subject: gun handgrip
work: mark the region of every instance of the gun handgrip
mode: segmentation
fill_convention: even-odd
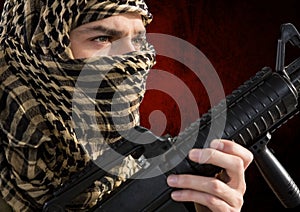
[[[256,164],[262,175],[274,193],[280,201],[284,207],[289,208],[293,208],[300,205],[300,193],[299,189],[293,180],[290,176],[285,169],[267,147],[266,145],[270,138],[266,137],[262,139],[255,144],[250,149],[254,155],[254,160]]]

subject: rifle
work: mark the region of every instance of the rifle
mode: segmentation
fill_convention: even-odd
[[[115,144],[100,157],[88,165],[85,170],[74,177],[54,194],[52,199],[45,203],[43,211],[64,211],[66,204],[87,188],[95,181],[105,176],[106,171],[121,163],[122,159],[121,155],[125,156],[132,155],[140,164],[144,168],[104,198],[92,210],[97,211],[117,211],[121,209],[125,211],[189,211],[187,204],[171,201],[170,196],[172,189],[166,183],[167,176],[172,173],[188,173],[206,176],[214,176],[222,168],[207,164],[198,164],[191,161],[186,157],[188,151],[192,148],[205,148],[208,141],[214,138],[222,138],[232,140],[247,148],[253,153],[255,162],[265,180],[284,207],[291,208],[300,205],[300,192],[297,186],[284,168],[268,148],[267,145],[271,138],[272,133],[299,112],[300,72],[300,56],[288,65],[284,65],[286,43],[289,42],[294,46],[300,47],[300,34],[292,24],[288,23],[281,26],[281,37],[278,41],[277,47],[276,70],[272,72],[271,68],[265,67],[228,96],[185,130],[173,138],[168,136],[160,137],[156,136],[146,128],[137,127],[128,133],[129,139],[125,138]],[[226,120],[223,131],[210,131],[211,125]]]

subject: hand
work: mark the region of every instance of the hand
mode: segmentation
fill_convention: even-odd
[[[171,196],[176,201],[191,201],[205,206],[213,211],[240,211],[243,204],[243,196],[246,190],[246,186],[244,172],[254,158],[250,151],[238,144],[227,140],[213,140],[211,144],[210,148],[200,149],[194,149],[190,151],[189,158],[193,161],[199,163],[206,163],[215,165],[224,168],[223,174],[213,177],[207,177],[192,175],[170,175],[167,180],[168,186],[179,188],[183,189],[172,192]]]

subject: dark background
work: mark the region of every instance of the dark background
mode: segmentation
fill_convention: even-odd
[[[162,33],[175,36],[189,42],[202,51],[214,66],[223,84],[226,95],[231,92],[265,66],[275,69],[276,50],[277,40],[280,35],[280,25],[289,22],[294,24],[300,30],[300,0],[275,1],[251,0],[244,1],[240,0],[178,0],[174,1],[166,0],[147,0],[148,5],[154,16],[154,20],[148,27],[148,32],[157,33]],[[300,145],[299,139],[300,135],[299,125],[300,121],[299,117],[295,117],[275,132],[269,146],[273,149],[276,156],[285,167],[298,185],[300,185],[299,155]],[[285,209],[275,197],[262,178],[255,165],[251,164],[246,173],[246,178],[248,187],[245,196],[245,203],[242,211],[295,211],[300,209]],[[179,131],[181,122],[178,114],[179,110],[172,98],[161,92],[148,91],[141,108],[141,124],[156,131],[157,127],[149,124],[148,117],[152,110],[162,110],[167,118],[167,127],[162,131],[172,135],[177,135]],[[155,68],[167,71],[181,78],[189,87],[197,100],[200,114],[205,113],[211,106],[201,82],[195,80],[195,76],[181,64],[166,57],[158,56]],[[287,62],[299,56],[300,50],[295,47],[288,46],[287,51]],[[194,121],[196,117],[189,116],[188,111],[184,126]],[[160,119],[150,121],[159,125]],[[2,8],[3,0],[0,3]],[[171,82],[163,81],[167,84]]]
[[[214,66],[223,84],[226,95],[231,92],[265,66],[275,69],[277,41],[280,37],[280,24],[291,22],[300,30],[300,0],[275,1],[253,0],[178,0],[174,1],[160,0],[148,0],[148,5],[154,16],[154,20],[148,27],[148,32],[161,33],[172,35],[188,41],[202,51]],[[270,145],[279,161],[283,164],[298,185],[300,185],[299,154],[300,146],[299,117],[295,117],[274,133]],[[295,209],[285,209],[271,191],[253,163],[246,172],[247,191],[245,195],[245,203],[242,211],[300,211],[299,206]],[[141,109],[142,117],[142,124],[154,130],[156,126],[150,126],[147,115],[153,110],[162,110],[166,115],[168,122],[165,132],[173,135],[177,135],[180,124],[178,109],[172,99],[162,93],[149,91],[146,95]],[[155,68],[168,71],[182,78],[190,87],[198,101],[200,114],[204,113],[211,107],[202,86],[186,68],[177,62],[164,57],[158,56],[158,62]],[[287,44],[287,63],[300,56],[300,49]],[[194,117],[189,117],[192,123]],[[159,125],[159,120],[155,124]]]

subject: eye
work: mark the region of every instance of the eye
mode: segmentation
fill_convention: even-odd
[[[146,40],[146,36],[144,35],[140,35],[132,39],[132,41],[131,41],[133,45],[136,49],[136,50],[140,50],[146,43],[147,42]]]
[[[110,42],[111,39],[110,36],[99,36],[93,39],[92,40],[96,42],[106,43]]]

